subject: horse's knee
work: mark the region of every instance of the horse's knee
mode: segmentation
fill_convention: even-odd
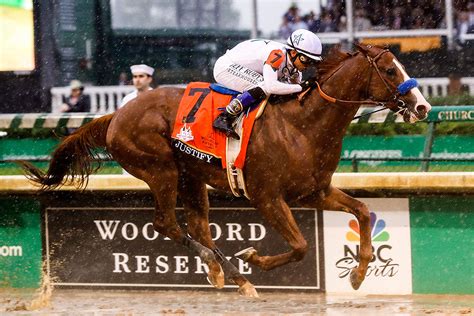
[[[293,257],[295,261],[299,261],[303,259],[305,256],[308,250],[308,245],[306,241],[305,240],[301,242],[293,249]]]
[[[158,220],[154,220],[153,223],[153,227],[155,231],[162,235],[165,235],[166,237],[166,228],[162,221]]]
[[[176,224],[168,223],[161,218],[153,220],[153,227],[155,231],[164,236],[169,237],[171,238],[177,234],[179,234],[180,229],[178,225]]]
[[[361,202],[359,202],[355,208],[353,210],[355,215],[360,223],[366,223],[370,222],[370,212],[368,207],[365,203]]]

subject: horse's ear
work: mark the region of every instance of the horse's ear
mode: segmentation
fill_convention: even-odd
[[[358,51],[362,52],[365,55],[367,55],[369,51],[370,47],[370,46],[356,43],[354,44]]]

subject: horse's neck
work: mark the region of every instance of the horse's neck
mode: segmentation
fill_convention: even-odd
[[[360,60],[354,59],[360,57],[354,57],[350,60],[347,60],[344,65],[327,80],[322,86],[323,91],[327,94],[337,99],[344,100],[359,101],[363,99],[368,82],[368,77],[364,74],[365,68],[360,66]],[[319,94],[317,89],[313,89],[306,102],[308,107],[312,108],[312,112],[307,118],[316,124],[331,128],[327,131],[334,137],[338,137],[342,139],[347,128],[353,119],[360,105],[338,105],[325,101]]]
[[[313,89],[302,104],[295,100],[289,101],[283,104],[270,107],[265,115],[268,123],[261,126],[268,129],[267,133],[273,134],[275,140],[280,139],[279,143],[289,146],[287,131],[297,131],[295,137],[303,137],[310,143],[312,148],[327,149],[332,149],[336,150],[340,145],[346,130],[353,118],[359,107],[358,105],[337,105],[327,102],[321,97],[316,89]],[[327,94],[338,99],[345,100],[361,100],[364,94],[364,90],[367,86],[368,79],[362,72],[364,71],[359,63],[364,61],[358,60],[347,60],[344,65],[325,82],[322,88]],[[272,131],[278,127],[279,132]]]

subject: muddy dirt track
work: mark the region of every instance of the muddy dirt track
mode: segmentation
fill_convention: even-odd
[[[474,296],[420,295],[396,296],[329,295],[320,293],[278,292],[270,292],[260,291],[260,299],[248,299],[241,297],[235,292],[230,290],[216,291],[134,291],[88,290],[54,289],[54,291],[39,298],[37,293],[17,290],[13,291],[2,289],[0,293],[0,315],[10,314],[15,315],[174,315],[194,315],[198,314],[207,315],[287,315],[291,314],[310,315],[362,315],[366,316],[375,315],[474,315]]]

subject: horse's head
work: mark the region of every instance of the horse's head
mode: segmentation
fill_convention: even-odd
[[[418,88],[416,80],[409,77],[403,66],[388,49],[369,45],[357,45],[357,49],[365,56],[369,64],[369,82],[367,90],[367,95],[372,99],[376,101],[382,101],[390,109],[403,115],[404,121],[412,123],[425,118],[431,109],[431,105],[425,99]]]

